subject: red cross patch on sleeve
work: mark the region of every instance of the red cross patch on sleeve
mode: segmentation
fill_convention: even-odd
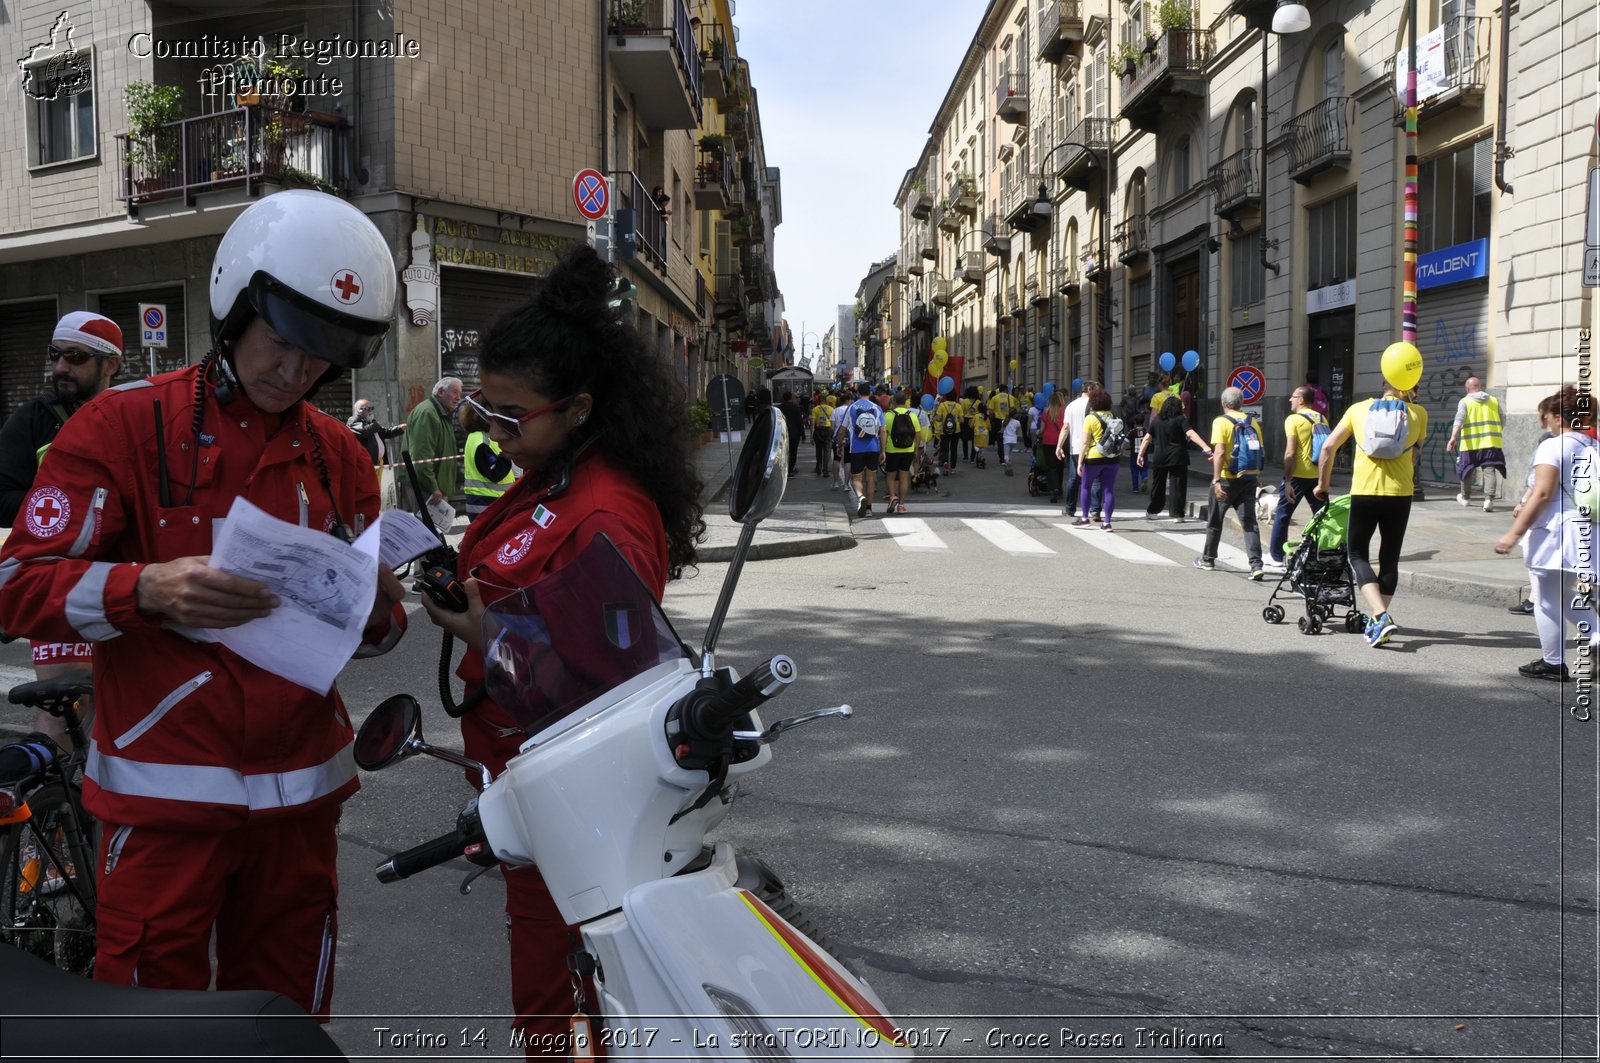
[[[57,535],[66,529],[71,515],[71,503],[65,492],[53,486],[43,486],[35,489],[27,498],[20,509],[27,531],[36,538],[44,539]]]

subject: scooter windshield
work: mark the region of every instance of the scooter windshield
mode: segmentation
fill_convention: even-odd
[[[488,607],[483,617],[486,691],[530,737],[620,685],[662,663],[690,657],[651,593],[608,537],[598,534],[574,561]]]

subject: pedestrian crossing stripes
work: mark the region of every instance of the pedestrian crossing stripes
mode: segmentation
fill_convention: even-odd
[[[1185,566],[1204,549],[1204,532],[1165,531],[1136,519],[1118,524],[1109,534],[1096,523],[1082,527],[1048,517],[1060,518],[1060,510],[1019,508],[989,509],[997,516],[973,517],[941,516],[932,512],[926,517],[888,516],[867,526],[857,525],[857,534],[871,536],[878,528],[907,553],[945,553],[956,550],[971,551],[975,538],[1007,555],[1019,557],[1053,557],[1085,547],[1121,562],[1150,567]],[[1217,568],[1241,573],[1250,571],[1249,559],[1243,550],[1225,541],[1218,545]],[[933,507],[918,507],[925,514]]]

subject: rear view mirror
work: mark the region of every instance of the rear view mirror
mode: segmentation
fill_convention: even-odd
[[[421,740],[421,709],[415,698],[406,694],[399,694],[388,699],[372,710],[359,729],[354,745],[354,759],[360,768],[367,771],[381,770],[414,750],[411,746],[412,740]]]
[[[755,524],[769,516],[781,501],[786,488],[788,463],[788,433],[786,421],[771,406],[757,411],[747,439],[740,452],[729,489],[729,512],[732,520],[741,524]]]

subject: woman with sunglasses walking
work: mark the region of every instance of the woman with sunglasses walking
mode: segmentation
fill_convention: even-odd
[[[498,774],[526,739],[506,710],[484,695],[483,607],[532,584],[576,559],[599,534],[607,535],[659,602],[667,583],[695,561],[696,543],[703,535],[699,480],[692,465],[687,405],[676,381],[612,304],[615,275],[592,249],[580,246],[559,263],[533,302],[504,316],[489,332],[480,355],[480,387],[463,400],[488,424],[489,436],[525,474],[471,523],[461,543],[458,571],[466,580],[470,610],[452,614],[424,599],[432,621],[469,646],[457,673],[466,683],[470,711],[461,719],[466,753]],[[512,966],[512,999],[529,1047],[564,1052],[574,988],[566,966],[572,941],[536,867],[505,869]]]

